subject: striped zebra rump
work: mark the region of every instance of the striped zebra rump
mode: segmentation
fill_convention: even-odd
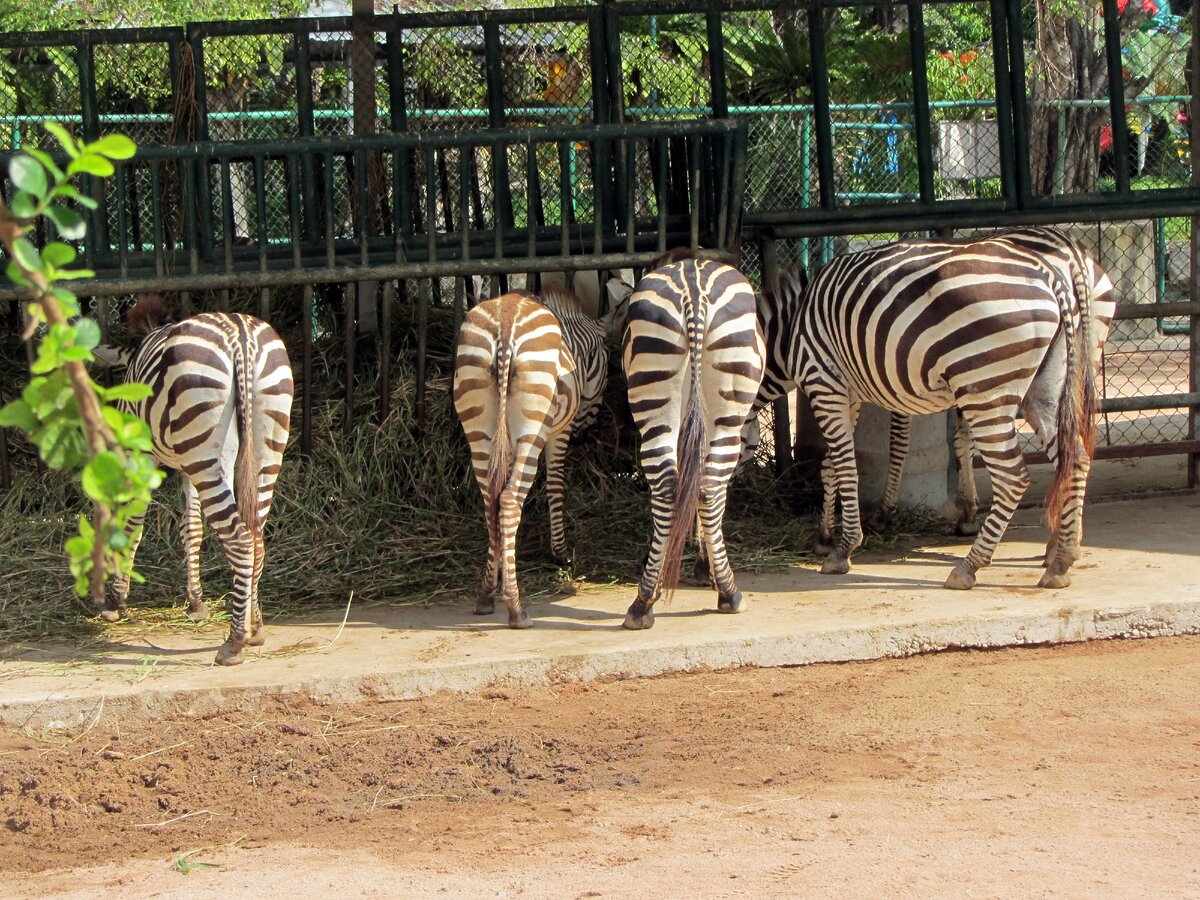
[[[130,333],[142,337],[128,359],[127,380],[148,383],[153,391],[147,399],[121,406],[149,424],[154,455],[161,465],[182,472],[184,491],[184,543],[189,615],[198,621],[208,617],[199,572],[200,548],[205,521],[218,536],[234,574],[230,634],[218,652],[216,662],[230,666],[242,662],[244,647],[265,643],[258,589],[265,558],[264,528],[289,435],[294,383],[284,342],[268,323],[243,314],[205,313],[172,323],[162,299],[149,295],[129,312]],[[125,602],[129,588],[128,579],[114,579],[107,607],[114,612]],[[140,519],[130,525],[134,549],[140,538]]]
[[[630,410],[641,437],[640,462],[650,486],[653,533],[637,596],[626,617],[625,628],[652,628],[654,604],[664,590],[669,597],[677,583],[683,549],[695,518],[709,554],[711,578],[723,612],[740,612],[744,605],[724,548],[722,526],[728,482],[738,461],[742,429],[762,378],[765,351],[756,316],[754,294],[747,280],[734,268],[714,261],[683,259],[646,274],[629,298],[623,351]]]
[[[571,321],[570,297],[555,294],[550,300],[562,310],[563,320],[531,294],[516,291],[479,304],[467,313],[460,329],[456,351],[453,400],[471,450],[472,466],[483,496],[489,541],[488,563],[475,612],[483,616],[494,612],[496,591],[502,591],[511,628],[525,628],[531,624],[521,602],[516,573],[516,540],[523,504],[536,475],[539,459],[545,447],[553,556],[565,565],[567,552],[562,517],[563,495],[563,463],[573,424],[586,392],[589,404],[594,386],[587,383],[587,367],[578,365],[567,338],[592,335],[584,323]],[[592,368],[591,378],[602,377]],[[584,340],[580,350],[592,346]]]
[[[964,242],[927,241],[899,243],[838,257],[817,275],[802,295],[787,283],[764,302],[776,314],[778,339],[770,364],[782,370],[774,382],[802,386],[830,449],[823,473],[835,483],[842,506],[842,536],[822,570],[831,573],[848,571],[850,554],[861,543],[853,430],[858,405],[869,401],[900,415],[928,414],[956,406],[966,419],[994,483],[996,501],[970,553],[948,578],[947,587],[970,588],[977,569],[987,564],[1030,480],[1013,423],[1020,410],[1046,442],[1060,445],[1056,483],[1074,508],[1080,506],[1088,459],[1087,440],[1095,407],[1092,292],[1076,288],[1078,275],[1016,241],[999,236]],[[1066,570],[1078,555],[1077,541],[1068,540],[1065,513],[1055,525],[1054,559],[1040,583],[1051,588],[1067,583]],[[1050,352],[1057,339],[1064,345],[1061,368]]]

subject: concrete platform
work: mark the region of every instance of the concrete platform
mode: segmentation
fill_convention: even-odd
[[[265,696],[301,693],[332,703],[368,698],[407,698],[442,690],[473,691],[742,666],[784,666],[902,656],[950,648],[974,648],[1200,633],[1200,495],[1189,494],[1089,506],[1085,550],[1069,589],[1049,592],[1035,588],[1045,536],[1036,510],[1021,510],[994,562],[971,592],[945,591],[940,584],[967,545],[930,543],[897,554],[863,553],[848,576],[821,576],[813,564],[739,579],[750,610],[736,617],[717,614],[713,593],[685,587],[659,612],[652,632],[625,632],[620,626],[633,589],[584,588],[577,594],[530,605],[536,627],[520,633],[505,628],[501,613],[490,619],[473,617],[467,604],[428,607],[352,606],[344,623],[341,610],[316,620],[268,622],[268,644],[237,669],[214,668],[210,663],[224,633],[215,625],[196,633],[139,631],[135,624],[113,627],[110,641],[97,652],[50,647],[26,648],[0,659],[0,721],[34,728],[76,726],[106,711],[183,712],[202,714],[227,705],[252,706]]]

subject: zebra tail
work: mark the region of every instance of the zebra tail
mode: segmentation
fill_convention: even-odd
[[[707,441],[701,379],[700,357],[702,352],[701,339],[689,342],[689,351],[692,373],[690,388],[686,399],[682,425],[677,446],[677,472],[674,509],[665,546],[659,584],[667,600],[671,598],[678,583],[684,549],[696,518],[704,456]]]
[[[240,341],[234,360],[235,376],[235,406],[238,414],[239,440],[239,453],[237,467],[236,499],[239,516],[252,535],[261,536],[262,523],[259,511],[258,488],[259,472],[254,431],[254,423],[257,400],[253,374],[245,341]]]
[[[512,359],[512,342],[501,333],[498,342],[494,374],[498,393],[497,420],[488,467],[485,507],[485,519],[491,541],[498,542],[500,534],[500,497],[508,482],[512,465],[510,439],[507,420],[507,402]]]
[[[1063,318],[1066,357],[1066,375],[1058,406],[1056,442],[1058,447],[1056,471],[1046,499],[1046,517],[1050,528],[1056,528],[1072,484],[1072,475],[1081,453],[1091,454],[1094,448],[1097,400],[1090,348],[1091,322],[1090,290],[1081,290],[1076,286],[1076,297],[1080,318],[1080,327],[1076,328],[1072,309],[1064,303]]]

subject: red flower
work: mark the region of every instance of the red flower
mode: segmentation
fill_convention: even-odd
[[[967,51],[958,57],[958,62],[964,66],[975,60],[978,54],[974,51]]]
[[[1142,11],[1154,16],[1159,12],[1154,0],[1143,0],[1141,7]],[[1117,0],[1117,10],[1119,15],[1124,15],[1128,4],[1128,0]]]

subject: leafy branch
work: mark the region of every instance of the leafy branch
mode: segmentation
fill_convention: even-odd
[[[87,228],[82,215],[68,203],[95,210],[96,202],[73,186],[72,179],[82,173],[103,178],[114,174],[113,160],[130,159],[137,148],[122,135],[109,135],[89,144],[76,141],[60,124],[47,122],[46,129],[60,142],[66,157],[65,169],[49,154],[32,148],[10,161],[9,174],[15,191],[8,206],[0,196],[0,241],[10,258],[6,276],[29,292],[27,339],[41,326],[45,327],[31,371],[34,377],[19,397],[0,409],[0,426],[16,427],[28,434],[46,465],[54,469],[80,469],[80,486],[93,503],[93,519],[80,515],[78,534],[65,542],[78,594],[89,593],[107,619],[115,619],[118,613],[105,607],[104,585],[107,572],[141,580],[133,571],[128,527],[146,511],[152,493],[164,478],[152,459],[150,431],[142,420],[109,404],[147,399],[152,389],[133,382],[106,389],[91,379],[86,368],[101,337],[96,322],[81,318],[78,300],[62,283],[94,275],[89,270],[68,268],[78,255],[69,241],[80,241]],[[60,238],[39,249],[26,236],[36,220],[43,216],[52,222]]]

